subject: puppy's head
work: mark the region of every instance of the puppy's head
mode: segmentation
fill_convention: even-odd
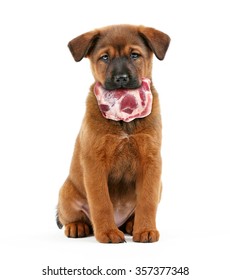
[[[152,65],[152,55],[155,54],[158,59],[163,60],[170,42],[169,36],[162,32],[149,27],[128,25],[113,25],[82,34],[69,42],[69,47],[74,59],[78,62],[84,57],[89,57],[93,74],[96,81],[100,82],[105,89],[112,90],[122,88],[130,89],[139,87],[143,78],[147,78],[151,79]]]

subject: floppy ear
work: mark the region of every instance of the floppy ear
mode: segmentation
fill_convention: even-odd
[[[82,58],[87,56],[90,52],[90,51],[93,47],[95,45],[96,41],[99,37],[99,31],[94,30],[96,31],[91,31],[83,34],[75,38],[69,42],[68,46],[75,60],[75,61],[79,62],[78,61],[82,60]]]
[[[140,35],[144,40],[147,45],[156,56],[159,60],[163,60],[167,51],[170,41],[170,37],[166,34],[153,28],[140,26],[142,27],[139,28]]]

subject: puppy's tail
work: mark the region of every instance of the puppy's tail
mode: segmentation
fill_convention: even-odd
[[[62,229],[63,225],[60,221],[59,218],[58,210],[57,209],[56,216],[56,222],[59,229]]]

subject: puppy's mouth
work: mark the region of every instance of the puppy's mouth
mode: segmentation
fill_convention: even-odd
[[[104,117],[113,120],[118,121],[123,120],[121,121],[129,122],[137,118],[142,118],[147,116],[151,113],[152,107],[152,95],[150,87],[151,81],[145,77],[142,81],[140,86],[136,88],[119,88],[112,90],[108,90],[104,87],[98,82],[95,84],[94,91],[98,104],[99,108],[101,112]]]
[[[111,79],[107,79],[104,84],[103,87],[107,90],[114,90],[125,89],[127,90],[132,89],[136,89],[140,87],[141,87],[142,81],[142,80],[140,81],[137,79],[132,78],[125,74],[121,75],[112,76],[114,77]]]

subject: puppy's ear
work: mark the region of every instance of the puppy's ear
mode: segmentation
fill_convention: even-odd
[[[75,38],[69,42],[68,46],[75,60],[75,61],[79,62],[83,57],[87,57],[92,49],[96,42],[99,37],[99,31],[95,30],[96,31],[91,31],[83,34]]]
[[[140,35],[144,40],[146,44],[156,56],[159,60],[163,60],[167,51],[170,41],[170,37],[166,34],[153,28],[140,26],[142,27],[139,28]]]

